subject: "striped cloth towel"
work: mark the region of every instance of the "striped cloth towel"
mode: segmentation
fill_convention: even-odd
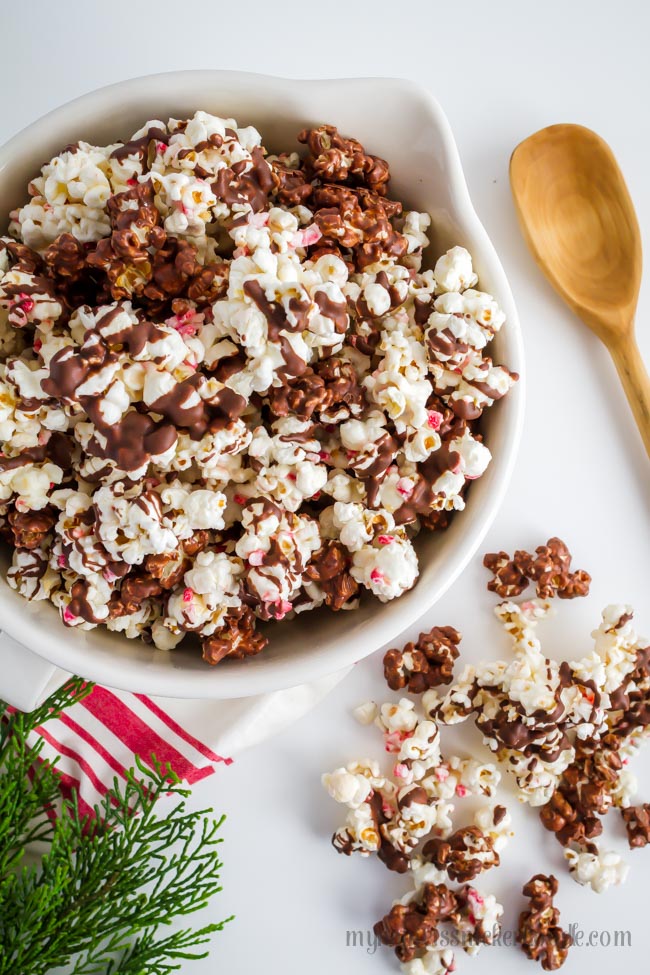
[[[42,758],[57,759],[64,792],[76,791],[81,814],[90,814],[116,779],[124,780],[128,769],[133,767],[136,753],[147,764],[153,754],[159,762],[168,763],[179,777],[193,785],[213,774],[218,765],[230,765],[234,754],[281,730],[306,713],[346,675],[347,670],[314,683],[251,698],[219,702],[175,699],[157,698],[95,686],[90,694],[63,711],[59,717],[50,719],[31,734],[44,740]],[[57,670],[56,682],[48,687],[49,693],[69,676]]]

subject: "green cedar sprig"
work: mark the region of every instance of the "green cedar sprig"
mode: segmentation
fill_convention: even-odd
[[[43,975],[52,969],[69,964],[71,975],[162,975],[178,969],[182,960],[205,957],[208,951],[197,952],[226,921],[161,933],[176,918],[201,910],[220,889],[219,830],[224,818],[213,819],[211,809],[187,811],[185,800],[190,794],[170,768],[151,758],[152,769],[138,759],[123,784],[116,780],[91,819],[81,817],[75,798],[62,799],[55,764],[42,759],[42,739],[28,744],[28,734],[91,691],[93,687],[74,677],[31,714],[10,711],[0,702],[0,975]],[[37,842],[46,849],[38,863],[27,864],[24,850]]]

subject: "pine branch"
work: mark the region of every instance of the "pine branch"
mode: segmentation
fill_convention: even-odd
[[[179,960],[194,960],[207,957],[208,951],[198,952],[188,950],[208,943],[210,934],[223,930],[224,922],[207,926],[196,932],[178,931],[164,939],[156,940],[150,932],[138,939],[128,952],[124,954],[118,962],[110,962],[105,975],[140,975],[145,972],[149,975],[163,975],[178,970],[181,966],[172,962]]]
[[[193,950],[208,943],[211,933],[222,929],[225,920],[196,929],[189,927],[160,937],[160,927],[206,907],[219,890],[219,829],[224,819],[213,819],[211,809],[188,811],[185,801],[189,793],[168,765],[159,765],[152,756],[153,770],[138,759],[123,784],[115,780],[91,820],[81,817],[75,797],[63,800],[63,811],[51,821],[42,810],[60,799],[56,767],[39,759],[42,745],[28,746],[27,735],[90,689],[76,678],[30,715],[5,713],[0,753],[0,975],[43,975],[53,968],[70,963],[72,975],[144,975],[164,975],[178,968],[177,960],[206,956]],[[20,867],[21,844],[36,838],[49,842],[39,867]]]
[[[52,763],[39,761],[43,743],[40,739],[36,745],[28,745],[28,735],[51,718],[59,715],[64,708],[86,696],[92,688],[79,678],[71,678],[38,708],[30,713],[12,712],[3,704],[0,722],[0,773],[3,777],[0,792],[0,877],[18,866],[28,845],[38,840],[47,840],[52,834],[52,825],[49,815],[60,796],[58,778],[52,772]]]

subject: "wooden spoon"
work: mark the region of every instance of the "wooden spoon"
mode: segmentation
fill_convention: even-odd
[[[535,259],[554,288],[572,309],[609,349],[649,456],[650,452],[650,381],[638,348],[634,332],[634,319],[641,280],[642,252],[639,228],[632,201],[620,170],[609,146],[593,131],[575,124],[558,124],[539,130],[516,147],[510,161],[511,186],[522,230]]]

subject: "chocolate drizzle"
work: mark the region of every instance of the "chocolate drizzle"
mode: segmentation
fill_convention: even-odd
[[[208,400],[212,410],[212,414],[210,422],[210,430],[214,431],[227,426],[232,422],[240,417],[245,410],[247,405],[245,398],[227,386],[224,386],[216,395]]]
[[[97,624],[103,621],[97,618],[88,599],[89,583],[84,580],[78,580],[73,584],[70,594],[70,600],[68,609],[73,616],[83,619],[86,623]]]
[[[429,798],[424,788],[420,786],[413,786],[407,793],[399,798],[398,805],[400,809],[409,808],[414,804],[429,805]]]
[[[469,421],[477,419],[482,415],[482,408],[476,404],[471,398],[457,398],[451,397],[449,400],[449,405],[455,414],[462,419]]]
[[[466,343],[456,338],[449,329],[438,331],[432,329],[427,334],[427,342],[431,351],[437,356],[442,356],[448,359],[452,359],[465,356],[469,352],[470,346]],[[475,382],[472,384],[478,388],[479,384]]]
[[[414,301],[414,315],[416,324],[423,328],[427,323],[432,311],[432,300],[424,300],[418,297],[416,297]]]
[[[148,130],[145,134],[138,138],[130,141],[119,146],[114,149],[110,157],[120,162],[124,161],[131,156],[136,156],[142,159],[145,171],[149,168],[148,161],[148,147],[152,141],[168,145],[170,137],[166,130],[154,126]]]
[[[267,208],[274,182],[271,170],[264,157],[263,149],[256,147],[251,151],[252,165],[245,160],[234,163],[231,168],[220,169],[215,182],[211,185],[215,195],[229,206],[233,207],[248,204],[255,214]],[[234,133],[232,138],[237,138]]]
[[[71,466],[73,445],[68,437],[59,432],[53,432],[45,444],[25,449],[16,456],[9,458],[0,455],[0,473],[4,473],[10,470],[14,470],[31,463],[37,464],[47,460],[51,461],[65,471],[69,470]]]
[[[136,358],[142,353],[148,343],[154,343],[167,337],[165,331],[151,321],[141,321],[135,324],[131,323],[120,330],[103,336],[104,343],[109,347],[126,350],[132,358]],[[106,329],[111,322],[119,316],[123,309],[119,307],[110,311],[97,322],[96,326],[97,330]]]
[[[296,298],[290,299],[289,308],[295,319],[296,324],[292,325],[282,305],[275,301],[269,301],[259,281],[255,280],[244,281],[243,289],[245,294],[251,299],[266,318],[269,340],[280,343],[281,351],[286,364],[285,375],[296,376],[302,375],[307,368],[307,363],[296,354],[285,333],[301,331],[306,327],[306,317],[311,304],[307,301],[303,303]]]
[[[77,391],[87,380],[101,371],[105,366],[117,361],[117,356],[108,353],[99,336],[95,333],[87,333],[84,346],[75,353],[71,347],[65,347],[54,354],[49,365],[49,376],[41,381],[41,386],[44,392],[53,399],[77,401]]]
[[[507,814],[507,808],[501,805],[495,805],[493,812],[493,823],[496,827],[501,823]]]
[[[199,389],[206,384],[205,377],[197,372],[181,382],[176,383],[170,391],[149,404],[149,409],[154,413],[162,415],[177,427],[187,429],[192,439],[199,441],[209,427],[209,414],[205,402],[200,398]]]
[[[119,469],[128,472],[138,471],[149,462],[152,456],[162,455],[174,445],[178,436],[176,428],[172,424],[155,421],[151,416],[132,410],[128,411],[117,424],[108,425],[103,420],[97,403],[87,408],[100,436],[92,437],[86,449],[91,456],[113,461]],[[106,442],[101,442],[100,437]]]
[[[366,489],[369,507],[376,507],[380,486],[386,472],[393,462],[398,448],[397,442],[391,434],[385,433],[375,442],[376,454],[375,459],[367,466],[357,470],[357,477],[363,482]]]
[[[426,515],[430,512],[438,492],[434,491],[434,485],[441,475],[448,471],[457,472],[461,459],[460,454],[444,443],[423,462],[418,465],[419,478],[410,497],[393,513],[396,524],[401,525],[413,522],[419,515]]]
[[[315,291],[314,299],[322,315],[333,321],[335,326],[335,330],[340,334],[345,334],[349,326],[349,318],[347,310],[347,303],[335,302],[323,291]]]
[[[407,855],[396,848],[385,837],[381,829],[382,825],[388,821],[383,811],[383,800],[380,792],[374,792],[369,802],[376,828],[380,841],[380,847],[377,854],[379,859],[385,864],[388,869],[400,873],[406,873],[409,868],[409,859]]]

